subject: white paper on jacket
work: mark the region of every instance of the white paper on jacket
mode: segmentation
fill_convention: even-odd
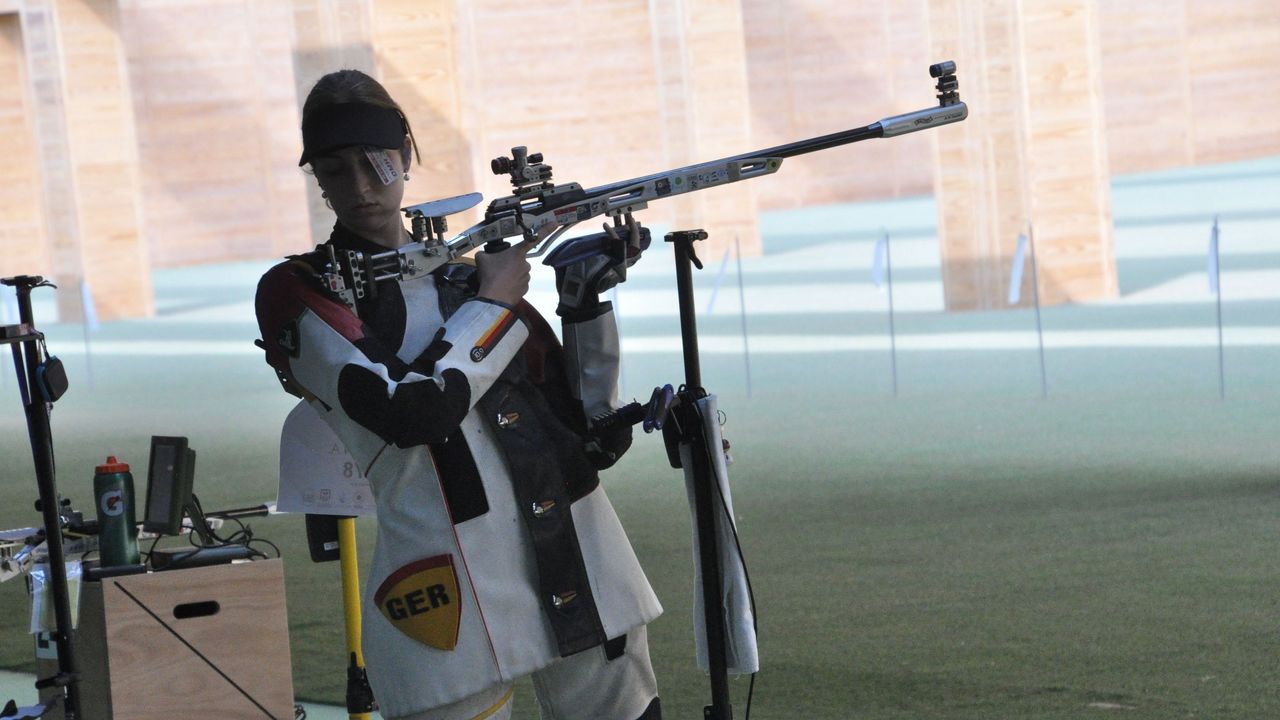
[[[281,435],[279,485],[277,508],[278,512],[299,512],[324,515],[359,516],[375,514],[375,505],[368,481],[342,442],[309,404],[304,401],[298,404],[285,420]]]

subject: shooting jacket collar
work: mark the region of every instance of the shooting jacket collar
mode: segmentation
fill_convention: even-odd
[[[327,244],[334,246],[337,250],[354,250],[369,255],[389,252],[391,249],[367,239],[353,232],[339,221],[335,223]],[[411,238],[406,231],[406,236],[411,242]]]

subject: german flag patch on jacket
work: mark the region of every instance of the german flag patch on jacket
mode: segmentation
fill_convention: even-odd
[[[509,310],[504,309],[495,321],[477,341],[475,346],[471,350],[469,354],[472,361],[479,362],[483,360],[503,338],[515,323],[517,318],[515,314]]]
[[[388,576],[375,593],[374,600],[383,616],[402,633],[431,647],[451,652],[457,646],[461,609],[457,580],[451,555],[441,555],[413,562],[400,568]]]

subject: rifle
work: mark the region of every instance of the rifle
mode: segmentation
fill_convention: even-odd
[[[618,218],[646,207],[652,201],[775,173],[786,158],[873,138],[888,138],[964,120],[968,115],[967,105],[959,99],[955,62],[949,60],[929,67],[930,76],[937,79],[938,106],[886,118],[863,127],[587,189],[575,182],[557,185],[552,182],[552,169],[540,153],[530,154],[524,146],[512,148],[512,156],[493,159],[491,169],[495,175],[509,175],[514,194],[491,201],[482,220],[446,242],[447,216],[470,209],[483,199],[478,192],[402,208],[411,223],[413,242],[394,250],[372,254],[346,250],[342,259],[331,245],[322,278],[326,288],[355,312],[358,300],[376,296],[378,282],[394,279],[401,282],[427,277],[432,271],[484,244],[489,253],[508,246],[504,239],[519,236],[537,244],[527,257],[539,257],[572,226],[598,216]],[[582,252],[560,253],[558,264],[583,257]]]

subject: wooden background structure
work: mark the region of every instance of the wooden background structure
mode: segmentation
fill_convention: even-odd
[[[1035,0],[970,3],[953,0],[613,0],[572,5],[491,0],[0,0],[0,147],[6,159],[0,210],[0,275],[39,273],[57,279],[62,319],[79,318],[79,287],[86,282],[103,319],[151,314],[150,268],[282,256],[324,238],[332,221],[308,177],[297,167],[299,107],[309,85],[328,70],[355,66],[377,75],[406,107],[424,155],[408,187],[407,203],[476,190],[494,198],[509,189],[488,171],[488,160],[519,143],[544,153],[559,179],[593,185],[857,126],[934,103],[927,65],[954,57],[971,119],[959,126],[790,159],[779,177],[713,190],[652,208],[645,217],[708,229],[722,245],[739,239],[745,252],[760,252],[758,210],[935,193],[949,308],[998,307],[1019,226],[1035,222],[1045,302],[1085,300],[1115,294],[1108,184],[1111,175],[1280,154],[1280,102],[1267,80],[1280,61],[1280,5],[1271,0],[1173,0],[1155,5],[1134,0]]]
[[[1037,3],[974,3],[963,0],[930,0],[930,13],[937,21],[934,42],[962,68],[976,68],[966,101],[983,110],[980,115],[936,139],[940,243],[947,308],[990,309],[1007,305],[1009,268],[1022,234],[1034,243],[1042,304],[1110,298],[1118,291],[1112,240],[1105,124],[1103,120],[1095,0],[1047,0]],[[1023,291],[1021,304],[1031,304],[1035,293]],[[1032,282],[1031,272],[1023,275],[1026,286]]]

